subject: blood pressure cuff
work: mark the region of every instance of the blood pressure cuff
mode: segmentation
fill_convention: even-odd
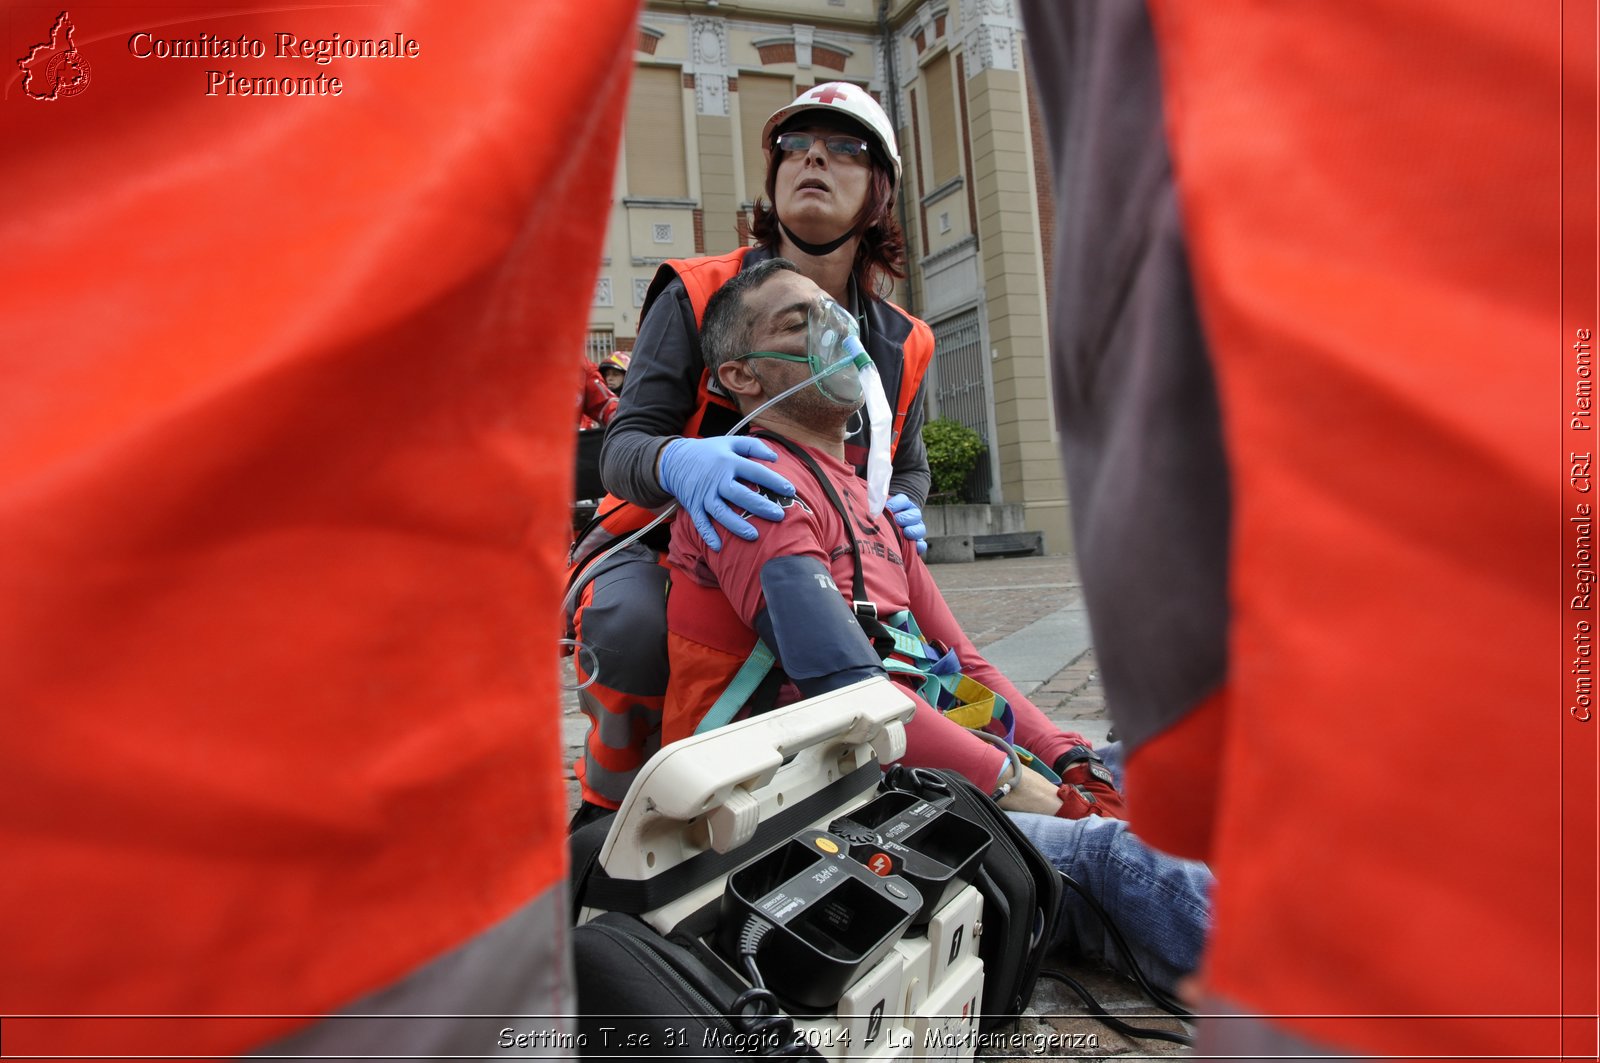
[[[766,561],[760,575],[766,606],[754,619],[758,634],[777,656],[784,672],[805,697],[812,697],[868,678],[887,674],[878,656],[827,569],[814,557],[785,556]]]

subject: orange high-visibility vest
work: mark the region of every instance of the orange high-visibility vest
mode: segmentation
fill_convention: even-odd
[[[555,654],[573,464],[572,404],[632,63],[636,1],[573,5],[486,0],[469,8],[387,5],[237,14],[218,4],[205,23],[142,23],[115,7],[72,8],[70,31],[45,9],[11,13],[11,41],[42,41],[36,88],[64,69],[87,71],[54,101],[28,98],[13,75],[0,111],[0,247],[0,643],[0,1005],[11,1055],[231,1056],[341,1026],[355,1035],[394,1028],[360,1051],[376,1057],[491,1053],[500,1024],[460,1014],[571,1014],[564,897],[566,808]],[[129,34],[192,38],[195,29],[268,42],[237,79],[339,74],[340,97],[208,97],[204,64],[137,59]],[[277,33],[303,41],[400,40],[401,56],[320,65],[271,57]],[[306,1018],[338,1009],[444,1017],[339,1023]],[[515,923],[521,931],[505,952],[480,951]],[[433,981],[412,977],[447,957],[459,964]],[[49,64],[72,33],[79,61]]]
[[[1055,154],[1057,228],[1054,383],[1073,495],[1080,563],[1109,705],[1130,747],[1126,777],[1132,825],[1148,843],[1210,860],[1216,876],[1205,1011],[1243,1014],[1201,1023],[1202,1055],[1596,1058],[1596,724],[1573,713],[1592,692],[1593,560],[1591,349],[1596,319],[1596,5],[1514,5],[1484,0],[1414,0],[1388,6],[1151,0],[1152,26],[1137,3],[1035,1],[1027,12],[1032,64]],[[1225,665],[1202,684],[1173,667],[1216,628],[1148,637],[1215,588]],[[1225,458],[1225,481],[1182,513],[1162,510],[1209,447]],[[1198,409],[1214,383],[1217,422],[1188,421],[1187,447],[1160,451],[1164,431]],[[1217,497],[1227,518],[1214,539],[1194,530]]]

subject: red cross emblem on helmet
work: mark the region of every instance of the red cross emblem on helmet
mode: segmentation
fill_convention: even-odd
[[[791,103],[773,113],[763,129],[762,141],[770,163],[772,139],[782,125],[797,114],[807,111],[829,111],[844,114],[861,125],[865,133],[876,142],[881,154],[890,164],[897,184],[901,175],[901,161],[892,125],[882,108],[867,91],[857,85],[841,82],[827,82],[816,86],[803,93]]]

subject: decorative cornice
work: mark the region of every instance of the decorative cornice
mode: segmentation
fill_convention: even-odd
[[[969,235],[954,243],[920,259],[919,264],[926,273],[930,268],[945,265],[951,260],[961,257],[968,252],[975,252],[977,244],[976,236]]]
[[[795,38],[790,37],[770,38],[752,42],[763,65],[773,65],[795,63]]]
[[[622,200],[624,207],[655,208],[692,209],[700,206],[699,200],[689,198],[630,196],[625,196]]]
[[[961,188],[964,182],[962,176],[958,174],[924,195],[920,201],[920,206],[927,207],[944,198],[952,192]]]

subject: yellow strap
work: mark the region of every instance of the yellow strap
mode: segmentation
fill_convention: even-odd
[[[994,701],[992,696],[976,702],[964,704],[944,711],[945,716],[964,727],[974,730],[981,730],[987,727],[993,716]]]

